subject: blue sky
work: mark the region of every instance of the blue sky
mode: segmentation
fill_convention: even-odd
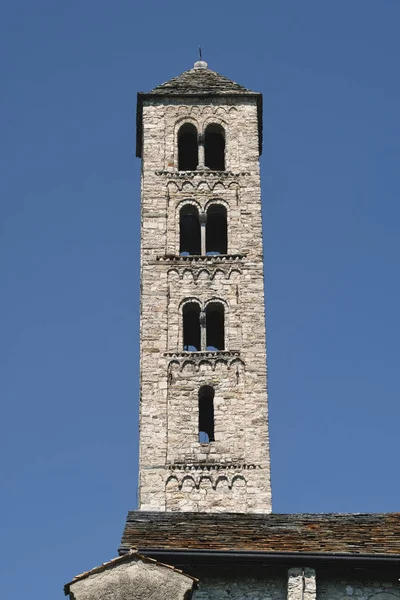
[[[0,16],[1,104],[0,254],[1,296],[0,390],[2,402],[0,465],[1,479],[1,575],[3,596],[9,600],[38,595],[44,600],[62,598],[62,585],[76,574],[116,555],[127,511],[136,507],[138,428],[138,345],[140,164],[134,153],[136,95],[193,66],[199,43],[210,67],[250,88],[264,93],[264,152],[261,158],[265,247],[273,507],[275,512],[374,512],[399,510],[400,482],[398,475],[400,285],[399,281],[400,87],[398,74],[400,3],[396,0],[335,0],[297,0],[165,2],[17,0],[3,3]]]

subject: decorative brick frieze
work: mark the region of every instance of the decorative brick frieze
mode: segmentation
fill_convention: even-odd
[[[156,176],[163,176],[169,179],[174,180],[203,178],[210,179],[218,179],[222,180],[231,179],[237,179],[243,177],[249,176],[252,174],[249,172],[238,172],[236,173],[228,171],[214,171],[207,169],[202,170],[186,171],[175,171],[169,170],[155,171]]]
[[[245,257],[243,254],[211,255],[173,255],[164,255],[156,257],[156,262],[159,263],[171,264],[172,263],[178,266],[185,266],[189,263],[191,266],[202,265],[210,266],[229,263],[233,262],[237,263],[242,261]]]
[[[167,465],[169,470],[176,471],[174,470],[189,472],[204,472],[224,470],[234,470],[239,471],[259,469],[263,467],[260,465],[241,463],[231,463],[211,462],[195,463],[191,464],[190,462],[181,463],[175,462],[175,463]]]
[[[219,371],[222,365],[229,369],[235,368],[238,380],[245,364],[240,359],[240,353],[235,351],[229,351],[209,352],[205,351],[203,352],[193,352],[171,353],[166,353],[165,356],[173,356],[168,363],[168,368],[169,383],[173,383],[175,370],[184,371],[192,367],[197,372],[208,369],[210,373],[215,372],[218,367]]]

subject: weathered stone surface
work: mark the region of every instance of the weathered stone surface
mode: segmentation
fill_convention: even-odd
[[[316,600],[316,577],[315,570],[308,568],[293,568],[288,570],[287,600]]]
[[[195,594],[195,600],[286,600],[286,582],[284,577],[279,577],[269,578],[263,575],[261,568],[258,573],[247,576],[239,576],[233,573],[212,577],[206,574],[201,573],[199,587]]]
[[[173,600],[190,600],[195,584],[195,580],[173,569],[142,557],[131,555],[127,561],[125,557],[115,559],[103,566],[77,577],[74,581],[67,585],[65,590],[72,600],[159,600],[164,597]]]
[[[283,581],[278,578],[257,577],[239,577],[233,575],[219,578],[201,577],[199,588],[195,595],[196,600],[223,600],[227,599],[234,600],[282,600],[289,598],[304,600],[311,598],[310,591],[306,586],[303,594],[303,579],[295,591],[289,584],[286,595],[286,589]],[[400,595],[398,590],[393,590],[393,583],[371,582],[363,584],[359,581],[354,589],[355,596],[360,600],[399,600]],[[327,596],[325,588],[315,595],[315,579],[313,584],[312,597],[318,600],[343,600],[348,597],[343,587],[343,583],[333,579],[329,584],[329,592]],[[381,589],[387,590],[385,592],[375,593]]]
[[[326,574],[319,576],[317,570],[317,600],[344,600],[352,597],[358,600],[400,600],[400,591],[398,582],[384,581],[374,580],[371,576],[371,580],[367,581],[359,580],[350,578],[346,579],[339,578],[333,573],[329,576]]]
[[[263,261],[259,159],[259,102],[256,94],[224,97],[202,98],[198,96],[180,98],[168,93],[168,86],[162,86],[162,93],[144,97],[142,112],[142,171],[141,192],[142,214],[141,250],[141,341],[140,464],[139,509],[151,511],[271,512],[267,394]],[[221,204],[227,209],[228,229],[228,256],[179,257],[179,212],[184,203],[193,203],[201,213],[211,204]],[[183,352],[182,307],[187,300],[196,301],[203,310],[209,302],[218,300],[225,306],[225,351],[208,354]],[[225,171],[178,171],[178,129],[184,123],[194,124],[200,135],[210,123],[222,125],[225,132]],[[214,387],[215,442],[200,444],[198,436],[198,390],[203,384]],[[202,75],[222,85],[220,79],[202,68],[173,83],[176,88],[194,78],[199,86]],[[184,466],[193,469],[193,473],[180,470]],[[208,470],[209,465],[218,466],[218,470]]]
[[[375,581],[362,581],[353,579],[343,580],[336,578],[333,572],[329,578],[326,574],[321,577],[312,569],[306,567],[302,569],[290,569],[287,578],[269,573],[264,573],[262,568],[253,571],[247,575],[239,570],[212,575],[206,572],[199,571],[199,588],[195,593],[196,600],[296,600],[347,600],[352,596],[360,600],[400,600],[400,591],[397,584],[391,582]],[[347,588],[354,591],[350,595]],[[298,575],[293,574],[296,570]]]

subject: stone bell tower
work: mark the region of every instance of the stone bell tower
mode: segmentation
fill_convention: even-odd
[[[263,262],[259,157],[262,145],[262,96],[209,69],[205,62],[197,61],[194,67],[147,93],[138,95],[137,135],[137,156],[142,157],[141,196],[141,318],[140,357],[141,362],[139,508],[148,511],[173,511],[267,513],[271,511],[270,468],[268,427]]]

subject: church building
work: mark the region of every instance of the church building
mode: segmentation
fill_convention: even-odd
[[[76,577],[64,587],[71,600],[133,600],[145,598],[195,600],[351,600],[400,600],[400,514],[272,514],[269,447],[260,169],[259,158],[262,151],[262,96],[213,71],[201,59],[189,70],[146,93],[137,94],[137,155],[141,160],[140,454],[139,463],[139,508],[128,515],[117,558]]]

